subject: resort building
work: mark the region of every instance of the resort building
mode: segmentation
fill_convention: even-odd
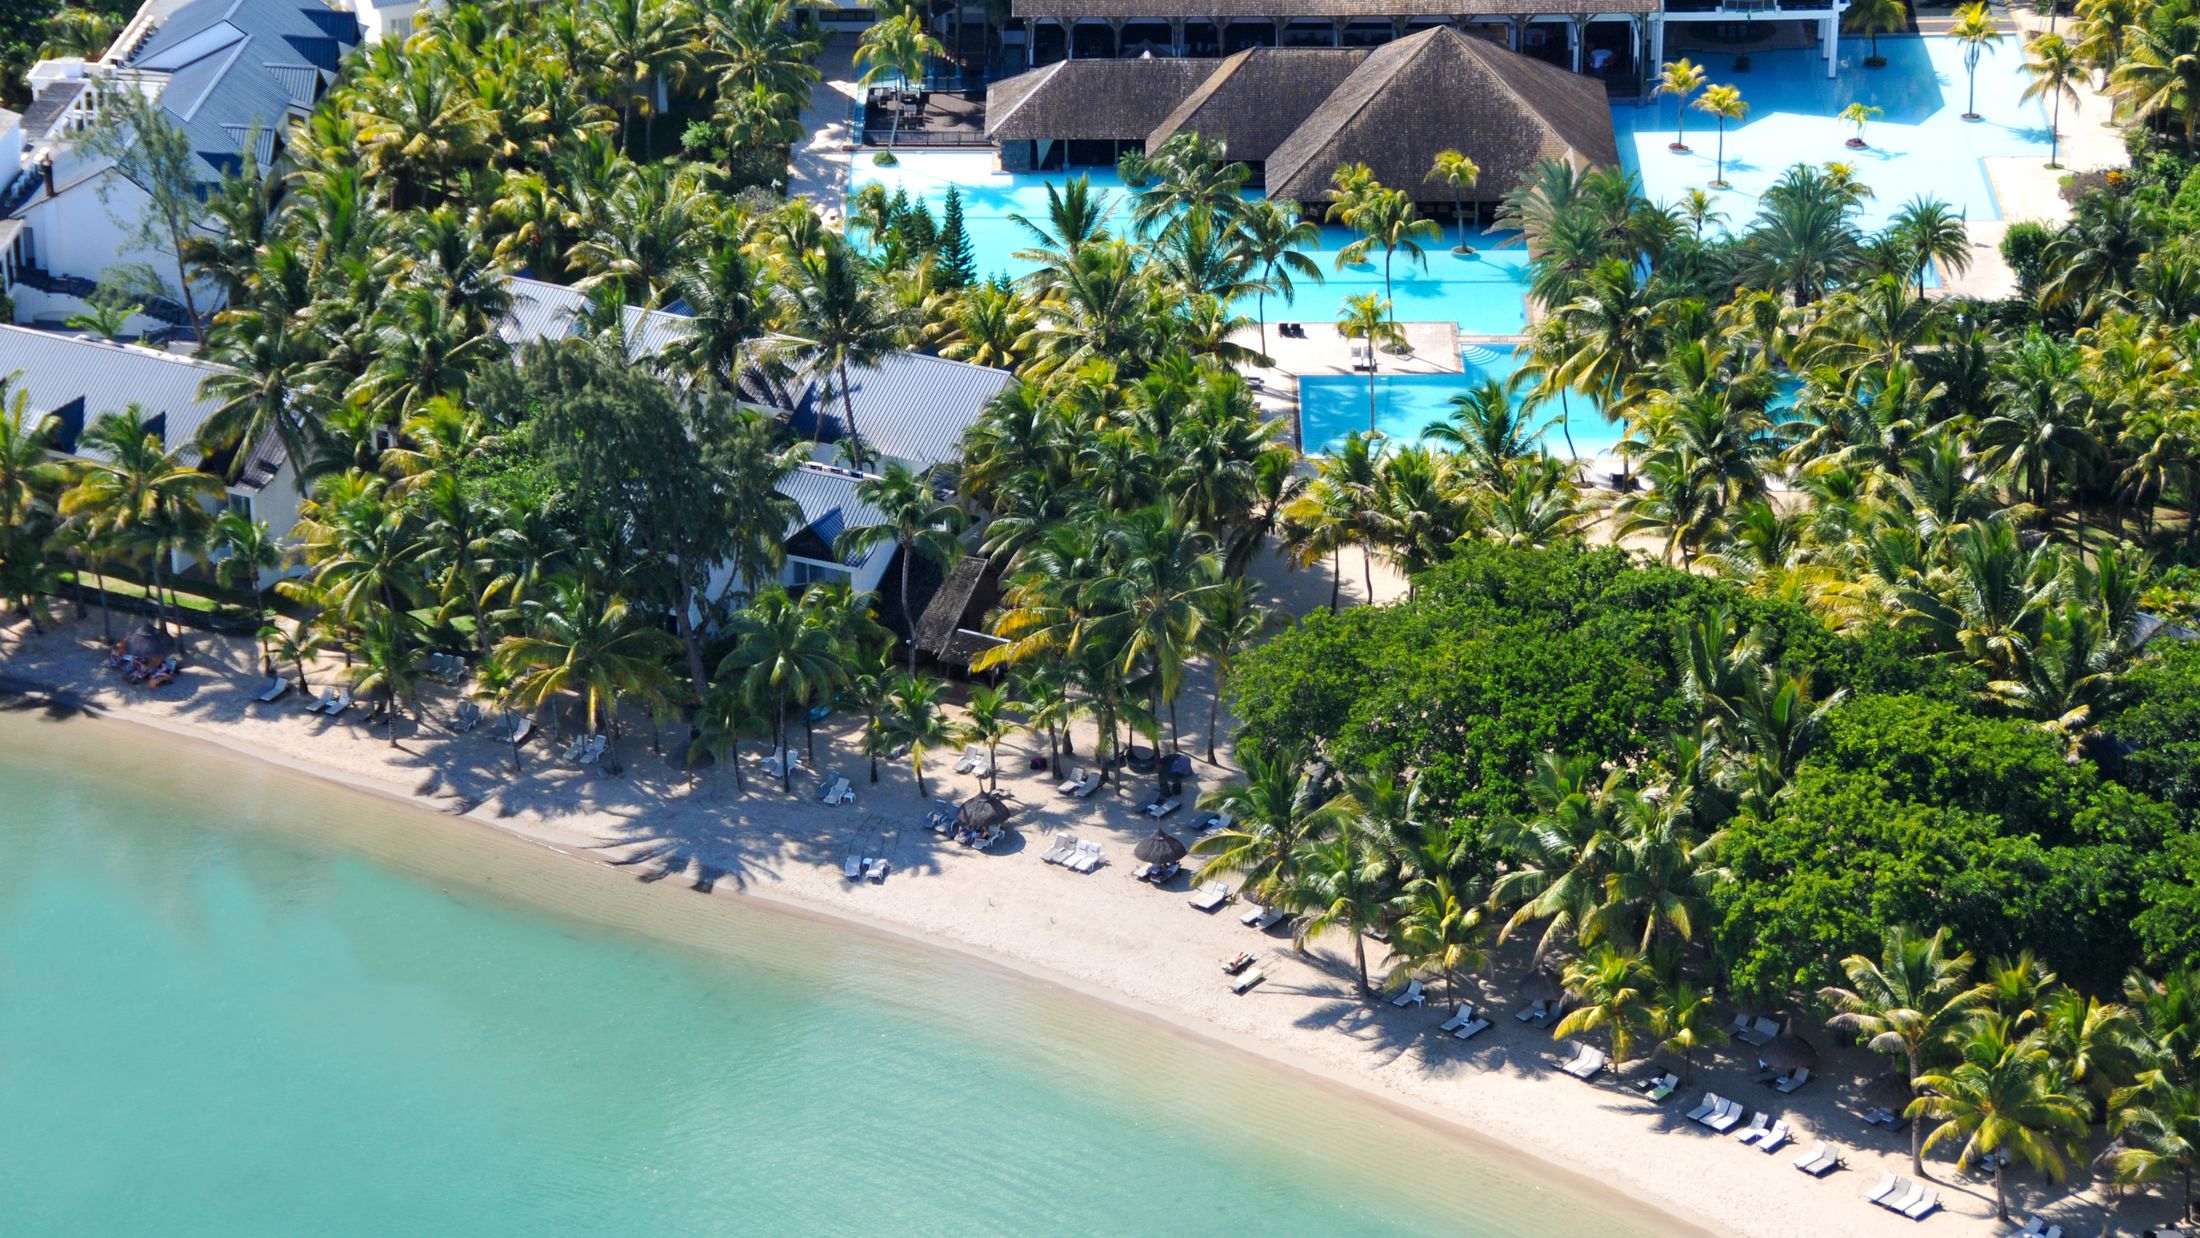
[[[798,361],[786,375],[753,372],[742,379],[741,402],[784,422],[794,436],[811,439],[810,459],[778,487],[800,509],[784,534],[785,563],[780,580],[787,585],[842,580],[860,591],[878,590],[895,556],[890,546],[847,557],[838,553],[837,540],[847,529],[878,523],[878,512],[857,495],[856,485],[893,462],[931,475],[944,492],[952,489],[959,466],[962,436],[1013,378],[1008,372],[910,352],[892,352],[872,364],[848,366],[848,399],[842,399],[837,372]],[[513,279],[513,306],[500,332],[509,344],[583,334],[590,300],[575,289],[531,279]],[[686,316],[675,311],[624,308],[624,325],[630,354],[638,358],[661,354],[686,328]],[[846,466],[847,416],[850,405],[866,457],[861,471]],[[715,574],[705,593],[716,596],[734,585],[730,564]]]
[[[1579,166],[1616,165],[1618,157],[1607,94],[1596,82],[1447,27],[1436,27],[1375,48],[1252,48],[1221,59],[1065,60],[996,84],[989,97],[987,132],[999,145],[1003,170],[1020,171],[1111,161],[1124,149],[1154,150],[1176,133],[1193,132],[1224,141],[1229,156],[1250,165],[1271,199],[1322,202],[1339,164],[1365,162],[1379,182],[1449,206],[1453,191],[1428,179],[1437,152],[1456,147],[1475,161],[1483,173],[1466,200],[1496,201],[1541,159],[1561,159]]]
[[[95,459],[98,452],[84,441],[85,433],[105,414],[139,406],[157,429],[165,446],[181,450],[184,460],[224,479],[226,507],[265,522],[278,538],[286,539],[298,520],[301,492],[296,473],[280,442],[271,437],[242,447],[241,467],[235,451],[203,457],[197,446],[204,427],[222,403],[201,393],[203,379],[223,369],[208,362],[153,349],[0,324],[0,379],[9,406],[21,396],[31,425],[53,419],[52,450],[63,458]],[[186,556],[173,565],[180,571],[191,562]]]
[[[1630,94],[1663,59],[1669,25],[1727,27],[1728,37],[1776,23],[1777,32],[1822,44],[1827,76],[1835,72],[1842,0],[1616,0],[1197,0],[1013,0],[1013,12],[1026,26],[1018,38],[1028,68],[1065,60],[1220,57],[1255,48],[1340,48],[1380,46],[1431,28],[1449,28],[1501,44],[1512,51],[1611,83]]]
[[[165,280],[174,280],[174,256],[139,245],[129,226],[145,206],[147,191],[79,141],[118,91],[137,91],[154,101],[191,143],[193,172],[208,190],[249,159],[262,169],[279,167],[290,122],[306,116],[334,79],[343,53],[358,42],[358,21],[349,13],[309,0],[148,0],[97,62],[73,58],[40,61],[28,74],[33,100],[13,126],[0,119],[0,289],[15,302],[17,321],[59,321],[79,311],[104,274],[124,266],[146,270]],[[188,324],[183,308],[172,297],[153,297],[128,329],[137,333]],[[210,285],[193,289],[202,315],[215,306],[219,294]]]

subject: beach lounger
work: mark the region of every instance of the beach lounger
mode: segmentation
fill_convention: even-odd
[[[966,745],[953,768],[956,773],[970,773],[974,767],[977,760],[977,753],[975,745]]]
[[[1488,1029],[1492,1025],[1488,1019],[1477,1017],[1453,1033],[1454,1038],[1463,1041],[1468,1040]]]
[[[287,693],[291,687],[289,681],[279,676],[269,678],[262,690],[254,699],[264,703],[273,702]]]
[[[351,691],[348,686],[338,687],[335,693],[335,699],[325,707],[323,713],[332,718],[340,716],[352,708],[354,701]]]
[[[1079,873],[1091,873],[1104,862],[1099,842],[1094,841],[1080,841],[1078,845],[1076,854],[1064,862],[1066,866]]]
[[[562,759],[568,762],[577,762],[586,746],[587,736],[583,735],[575,738],[566,748],[561,755]]]
[[[1156,801],[1145,806],[1143,810],[1144,814],[1155,819],[1165,818],[1181,808],[1181,801],[1176,799],[1171,799],[1164,801]]]
[[[1822,1177],[1840,1164],[1840,1150],[1838,1146],[1821,1141],[1794,1162],[1794,1167],[1815,1177]]]
[[[1699,1123],[1712,1114],[1718,1111],[1723,1105],[1722,1099],[1714,1093],[1706,1092],[1701,1102],[1685,1115],[1686,1120]]]
[[[1912,1220],[1921,1220],[1940,1206],[1940,1199],[1937,1190],[1926,1189],[1917,1199],[1910,1201],[1906,1206],[1896,1209]]]
[[[1793,1130],[1784,1119],[1774,1122],[1770,1129],[1760,1138],[1757,1145],[1761,1151],[1770,1154],[1787,1143],[1791,1136]]]
[[[1705,1120],[1704,1125],[1722,1133],[1728,1132],[1741,1122],[1746,1107],[1739,1102],[1727,1101],[1727,1108]]]
[[[1213,912],[1225,904],[1230,896],[1228,889],[1219,883],[1211,882],[1201,887],[1189,900],[1194,908],[1204,912]]]
[[[1609,1059],[1601,1050],[1584,1046],[1574,1059],[1560,1066],[1563,1072],[1585,1081],[1591,1079],[1605,1069]]]
[[[1743,1143],[1751,1143],[1769,1132],[1771,1119],[1769,1114],[1759,1111],[1748,1126],[1734,1132],[1734,1136]]]
[[[1234,957],[1223,962],[1222,967],[1226,974],[1234,976],[1242,972],[1254,962],[1254,956],[1248,952],[1242,952]]]
[[[2062,1227],[2048,1224],[2042,1216],[2034,1215],[2027,1222],[2026,1227],[2014,1232],[2011,1238],[2062,1238]],[[2167,1231],[2173,1233],[2178,1231]]]
[[[1272,907],[1259,909],[1259,915],[1248,921],[1249,925],[1256,930],[1264,932],[1285,918],[1287,914],[1284,910]]]
[[[987,754],[980,752],[971,767],[967,772],[976,777],[981,779],[990,777],[993,772],[993,761]]]
[[[1052,864],[1060,864],[1075,853],[1079,841],[1074,836],[1067,833],[1060,833],[1055,836],[1051,845],[1041,856],[1042,861]]]
[[[1809,1068],[1805,1067],[1796,1069],[1792,1074],[1781,1078],[1773,1084],[1781,1094],[1791,1094],[1809,1082],[1811,1075]]]
[[[1655,1081],[1645,1093],[1646,1097],[1654,1103],[1661,1103],[1675,1092],[1679,1085],[1679,1078],[1669,1073]]]
[[[1471,1003],[1461,1003],[1452,1017],[1440,1025],[1439,1030],[1445,1033],[1452,1033],[1474,1021],[1475,1011]]]
[[[609,740],[606,734],[598,733],[587,738],[579,758],[579,763],[586,765],[598,762],[607,749]]]
[[[1264,973],[1256,967],[1244,972],[1233,981],[1230,987],[1234,993],[1242,995],[1266,979]]]
[[[1869,1202],[1889,1206],[1897,1199],[1917,1190],[1908,1180],[1892,1172],[1884,1172],[1881,1181],[1865,1196]]]
[[[868,875],[873,883],[883,883],[891,867],[891,860],[883,857],[874,861],[870,868]]]
[[[323,713],[334,701],[336,697],[335,689],[326,689],[316,698],[308,702],[302,711],[309,714]]]
[[[1730,1038],[1737,1039],[1752,1033],[1751,1017],[1745,1012],[1737,1012],[1733,1021],[1726,1030]]]
[[[1772,1019],[1761,1016],[1753,1019],[1750,1032],[1737,1034],[1735,1038],[1754,1047],[1762,1047],[1779,1034],[1781,1026]]]
[[[1095,792],[1102,782],[1102,774],[1098,771],[1087,771],[1084,780],[1079,787],[1073,788],[1070,794],[1075,798],[1087,798]]]
[[[1250,926],[1268,909],[1258,904],[1249,903],[1247,909],[1239,916],[1241,923]]]
[[[1134,880],[1145,881],[1157,870],[1158,865],[1151,863],[1141,863],[1132,873]]]
[[[1516,1020],[1524,1023],[1532,1021],[1540,1026],[1548,1016],[1549,1003],[1545,1001],[1539,1001],[1522,1010],[1514,1013]]]
[[[1412,979],[1406,989],[1390,1000],[1393,1007],[1420,1006],[1425,1005],[1425,996],[1421,982],[1417,979]]]
[[[1081,790],[1088,776],[1089,771],[1079,768],[1074,770],[1072,776],[1059,784],[1057,788],[1058,792],[1065,795],[1076,795]]]

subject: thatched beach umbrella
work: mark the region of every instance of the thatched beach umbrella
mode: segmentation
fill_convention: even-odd
[[[997,828],[1013,817],[1013,809],[1008,806],[1003,796],[996,792],[984,792],[965,801],[958,810],[957,823],[960,828],[984,832]]]
[[[1188,851],[1184,843],[1158,828],[1155,833],[1137,845],[1134,851],[1136,858],[1144,862],[1162,865],[1175,863],[1181,860]]]
[[[1163,772],[1172,777],[1189,777],[1192,772],[1192,764],[1191,759],[1188,755],[1181,753],[1169,755],[1164,766]]]
[[[1867,1104],[1881,1106],[1900,1114],[1914,1098],[1908,1076],[1900,1071],[1886,1071],[1872,1078],[1863,1086],[1863,1098]]]
[[[1815,1069],[1819,1059],[1818,1051],[1808,1042],[1791,1031],[1784,1030],[1758,1050],[1758,1056],[1769,1068],[1783,1072],[1789,1072],[1801,1069]]]
[[[171,634],[158,630],[149,624],[139,628],[124,639],[121,645],[121,653],[143,660],[149,660],[165,657],[176,648],[175,638]]]
[[[1531,1002],[1558,1002],[1564,995],[1564,988],[1558,976],[1546,969],[1539,969],[1526,977],[1521,986],[1521,994],[1524,1000]]]

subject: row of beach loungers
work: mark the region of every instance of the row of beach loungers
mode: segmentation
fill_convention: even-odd
[[[989,777],[993,773],[994,765],[992,758],[985,752],[973,746],[966,746],[960,758],[953,767],[956,773],[969,774],[979,778]]]
[[[1101,775],[1098,771],[1082,768],[1074,770],[1073,777],[1060,783],[1057,788],[1059,793],[1076,798],[1087,798],[1100,786]]]
[[[1937,1191],[1927,1187],[1922,1183],[1914,1183],[1892,1172],[1886,1172],[1876,1187],[1866,1195],[1869,1201],[1915,1220],[1921,1220],[1940,1206],[1940,1199]]]
[[[1051,846],[1039,857],[1045,862],[1062,866],[1081,873],[1090,873],[1106,862],[1098,842],[1082,841],[1067,833],[1055,834]]]

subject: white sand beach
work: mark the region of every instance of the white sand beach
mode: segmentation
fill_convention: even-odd
[[[1956,1172],[1950,1151],[1927,1161],[1945,1208],[1920,1224],[1869,1204],[1864,1197],[1886,1171],[1908,1174],[1907,1139],[1861,1122],[1860,1084],[1881,1066],[1857,1050],[1827,1050],[1819,1078],[1791,1097],[1759,1085],[1745,1048],[1710,1054],[1687,1089],[1656,1106],[1610,1074],[1584,1084],[1551,1068],[1567,1048],[1511,1016],[1522,959],[1511,951],[1465,995],[1496,1009],[1495,1026],[1466,1044],[1436,1032],[1449,1010],[1363,1002],[1353,991],[1349,942],[1327,938],[1300,956],[1280,929],[1263,934],[1241,923],[1242,902],[1209,915],[1193,908],[1182,876],[1160,890],[1132,879],[1134,846],[1154,828],[1135,809],[1152,795],[1150,778],[1075,801],[1054,791],[1059,777],[1028,770],[1029,739],[1003,748],[1000,787],[1018,805],[1017,833],[993,854],[975,853],[931,835],[907,765],[883,766],[873,786],[837,715],[817,731],[817,770],[845,772],[858,789],[854,805],[818,804],[814,776],[798,778],[789,796],[762,770],[761,749],[747,754],[745,794],[722,769],[694,778],[651,753],[649,723],[629,716],[620,777],[564,763],[543,739],[527,744],[515,778],[509,748],[486,737],[400,722],[395,746],[359,712],[334,720],[305,715],[301,694],[257,704],[257,653],[245,643],[190,634],[188,669],[173,687],[152,695],[102,670],[96,614],[37,637],[18,619],[0,627],[0,675],[63,689],[114,715],[207,739],[237,751],[402,797],[656,881],[787,902],[984,956],[1335,1079],[1545,1158],[1713,1232],[1771,1235],[1999,1234],[1990,1179]],[[2097,1192],[2048,1188],[2028,1174],[2013,1178],[2013,1199],[2081,1236],[2135,1231],[2175,1210],[2143,1195],[2112,1211]],[[1790,1122],[1795,1140],[1770,1156],[1683,1119],[1707,1088]],[[1107,863],[1086,876],[1039,860],[1053,832],[1065,830],[1102,844]],[[946,752],[929,764],[932,795],[965,798],[979,789]],[[1791,1166],[1819,1138],[1842,1145],[1848,1165],[1821,1180]],[[1268,980],[1244,996],[1232,995],[1219,961],[1249,949]],[[841,867],[851,851],[892,860],[884,883],[846,881]],[[1184,701],[1185,750],[1204,752],[1205,698]],[[1282,589],[1327,600],[1328,574],[1305,572],[1277,581]],[[1196,761],[1197,791],[1217,787],[1229,770]],[[454,697],[444,689],[430,697],[430,717],[447,717]],[[1356,599],[1358,564],[1346,556],[1345,595]]]

